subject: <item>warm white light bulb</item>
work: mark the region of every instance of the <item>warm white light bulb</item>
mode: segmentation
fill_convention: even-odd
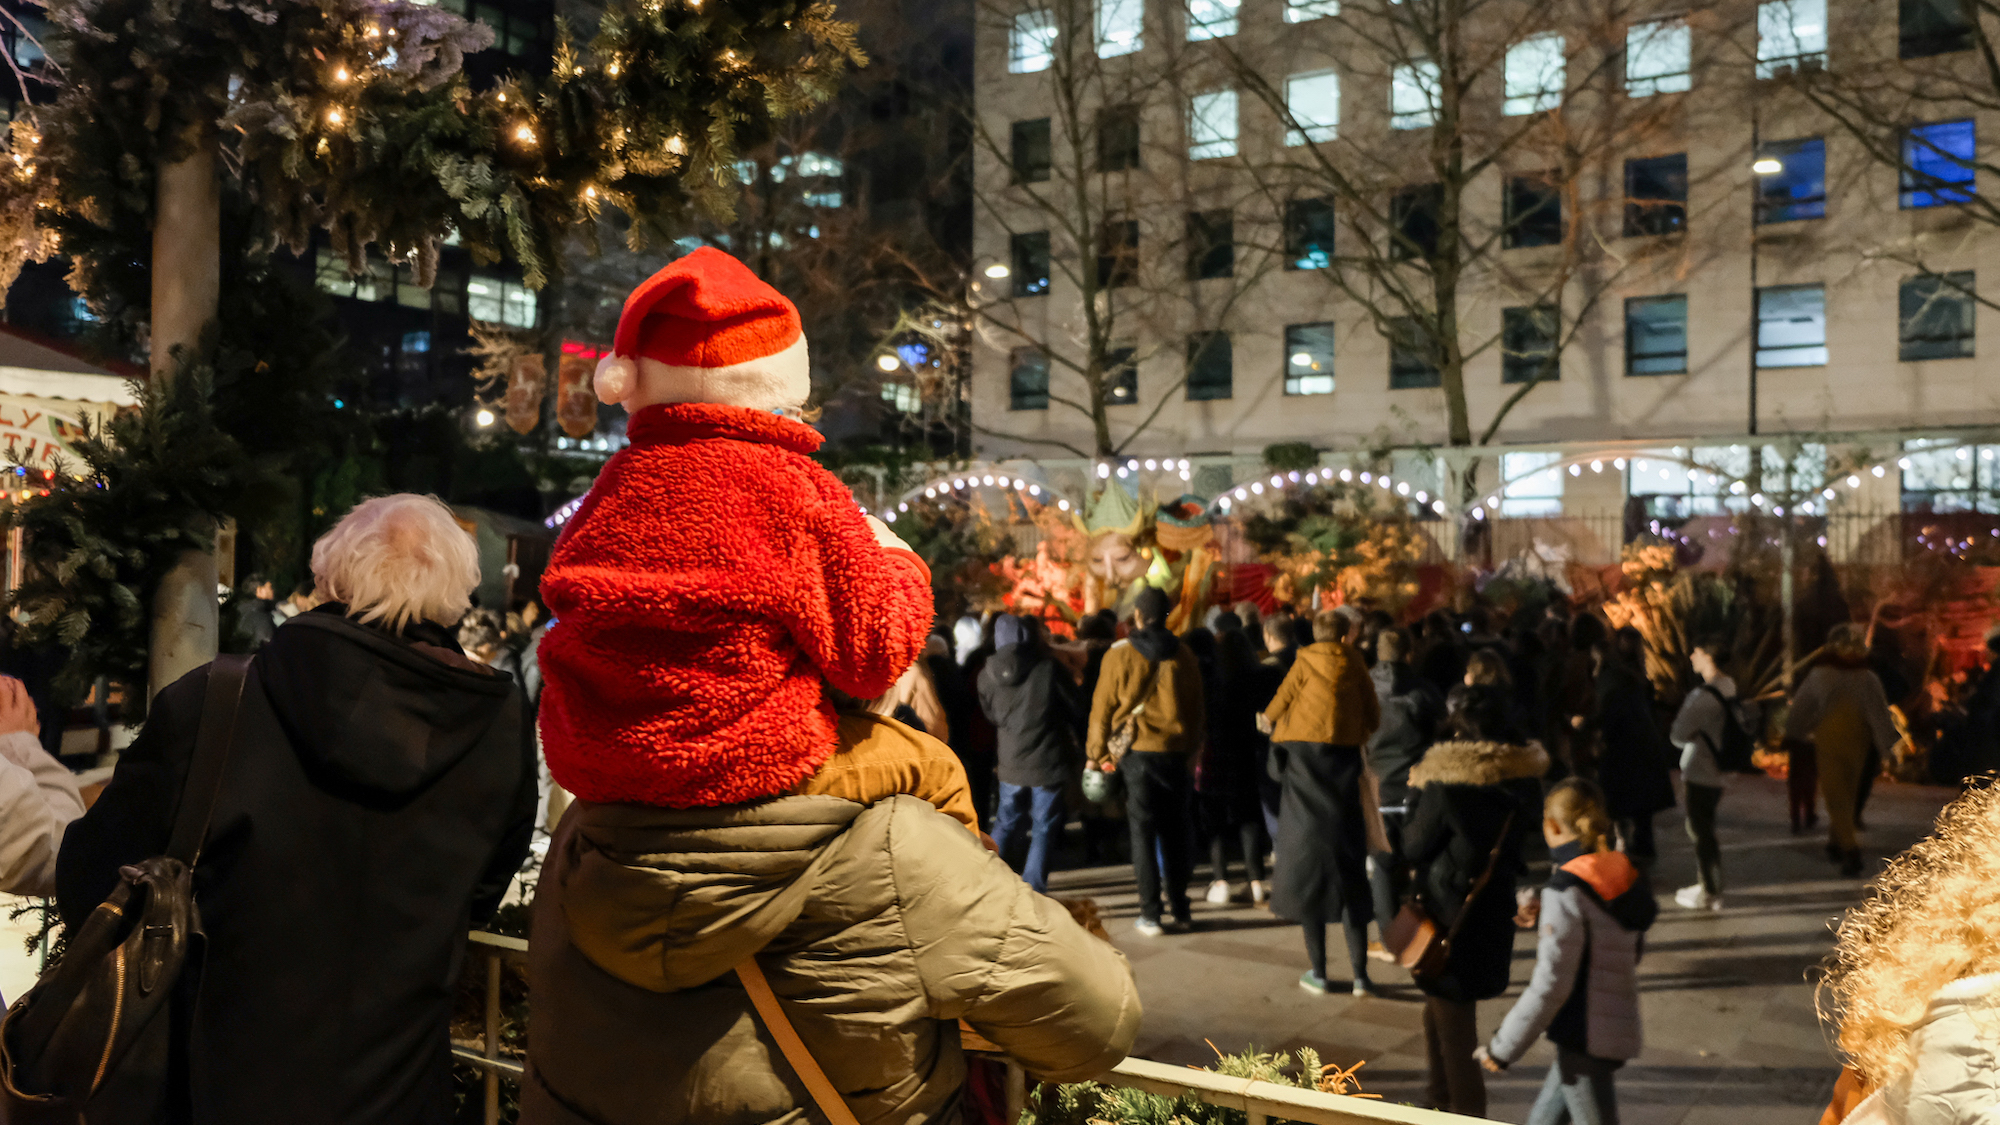
[[[889,353],[883,353],[876,361],[879,369],[884,372],[893,372],[899,365],[899,360],[896,355]]]

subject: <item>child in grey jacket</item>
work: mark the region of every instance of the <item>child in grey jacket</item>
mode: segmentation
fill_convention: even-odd
[[[1528,1125],[1615,1125],[1618,1119],[1612,1075],[1625,1061],[1639,1054],[1642,1040],[1636,974],[1644,934],[1659,910],[1644,872],[1610,846],[1611,824],[1600,790],[1591,782],[1573,778],[1554,787],[1546,797],[1543,829],[1556,868],[1541,894],[1538,959],[1529,985],[1489,1044],[1474,1057],[1496,1073],[1518,1060],[1544,1032],[1557,1048],[1556,1061],[1528,1118]]]

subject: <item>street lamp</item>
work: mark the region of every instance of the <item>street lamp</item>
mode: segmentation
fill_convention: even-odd
[[[1783,171],[1783,163],[1774,157],[1762,157],[1753,162],[1751,169],[1755,174],[1765,176],[1778,174]]]
[[[983,272],[988,279],[1001,280],[1010,276],[1011,272],[1010,268],[1006,263],[996,262],[986,267]]]

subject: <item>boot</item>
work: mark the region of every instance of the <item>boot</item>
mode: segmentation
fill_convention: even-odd
[[[1863,869],[1863,863],[1860,850],[1856,848],[1847,851],[1841,860],[1840,873],[1843,878],[1853,879],[1861,876]]]

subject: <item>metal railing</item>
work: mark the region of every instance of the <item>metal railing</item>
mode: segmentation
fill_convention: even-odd
[[[1170,1098],[1192,1096],[1209,1105],[1245,1112],[1248,1125],[1267,1125],[1274,1120],[1314,1125],[1449,1125],[1478,1119],[1348,1095],[1339,1095],[1129,1057],[1095,1081],[1103,1085],[1131,1089]],[[500,1083],[503,1078],[519,1082],[525,1072],[521,1062],[501,1056],[499,1045],[502,973],[506,960],[526,960],[527,941],[475,930],[468,936],[475,950],[487,955],[482,1044],[453,1043],[454,1057],[484,1072],[485,1125],[498,1125],[500,1118]],[[1007,1119],[1017,1123],[1025,1107],[1028,1084],[1024,1072],[1009,1060],[1005,1087]]]

